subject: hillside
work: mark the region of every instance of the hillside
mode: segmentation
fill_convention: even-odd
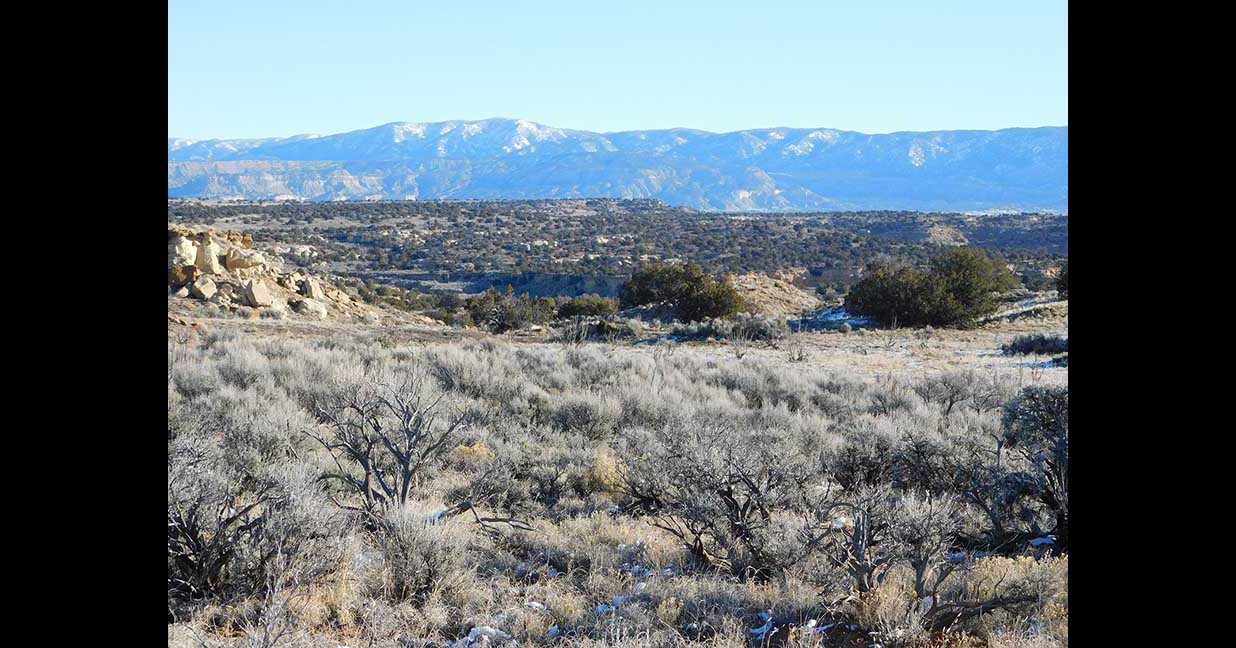
[[[347,133],[247,140],[168,139],[168,197],[330,200],[467,198],[508,199],[592,197],[651,198],[696,209],[766,211],[894,209],[939,210],[1068,210],[1068,127],[971,131],[904,132],[874,135],[829,129],[773,128],[721,133],[682,129],[598,133],[549,127],[525,120],[491,119],[432,123],[394,123]]]

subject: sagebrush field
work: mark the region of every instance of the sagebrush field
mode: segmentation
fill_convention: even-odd
[[[1008,372],[976,370],[861,377],[772,354],[744,356],[708,353],[708,345],[627,346],[514,343],[496,339],[397,346],[341,336],[307,341],[215,334],[191,344],[169,342],[168,401],[169,643],[224,645],[470,645],[510,642],[537,645],[859,645],[1042,646],[1067,644],[1067,386],[1046,386]]]

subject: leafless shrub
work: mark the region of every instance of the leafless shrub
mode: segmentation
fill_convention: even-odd
[[[952,412],[954,407],[962,404],[979,411],[987,411],[1001,407],[1013,394],[1013,384],[1009,381],[1001,380],[998,376],[981,374],[971,368],[970,370],[946,372],[929,376],[919,381],[914,387],[914,391],[925,401],[938,404],[946,416]]]
[[[324,473],[320,479],[336,482],[360,501],[359,505],[338,502],[342,507],[362,511],[371,516],[393,507],[403,507],[413,484],[424,478],[424,470],[451,449],[466,421],[443,392],[433,390],[425,372],[415,366],[395,377],[370,374],[339,386],[335,396],[317,405],[316,410],[327,431],[307,429],[306,433],[326,449],[334,463],[334,469]]]
[[[323,576],[336,564],[344,521],[324,500],[306,471],[293,467],[274,467],[259,475],[238,475],[230,471],[219,450],[201,438],[185,437],[170,444],[168,486],[168,593],[170,614],[192,602],[204,599],[227,602],[263,592],[277,581],[281,586],[309,582]]]
[[[769,532],[775,515],[800,495],[806,477],[805,460],[793,457],[783,436],[772,433],[741,433],[728,426],[712,425],[630,434],[626,440],[630,451],[629,465],[622,471],[623,493],[632,499],[632,506],[649,517],[651,524],[679,539],[702,568],[721,568],[743,578],[765,579],[780,574],[791,559],[770,552]]]

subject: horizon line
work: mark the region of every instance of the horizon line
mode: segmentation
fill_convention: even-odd
[[[576,128],[559,127],[528,119],[511,117],[491,117],[480,119],[451,119],[439,121],[390,121],[371,126],[325,134],[317,133],[297,133],[285,136],[238,137],[210,137],[200,138],[168,135],[168,140],[189,140],[193,142],[272,140],[289,139],[298,137],[317,138],[357,133],[387,126],[409,124],[426,126],[451,123],[471,124],[491,121],[524,122],[559,130],[589,133],[603,136],[639,132],[674,131],[679,130],[694,131],[711,135],[725,135],[755,131],[798,130],[826,130],[863,135],[893,135],[905,133],[984,132],[997,132],[1007,130],[1028,130],[1046,128],[1069,128],[1067,123],[1058,125],[1050,124],[1035,126],[1011,126],[999,128],[956,128],[919,130],[905,129],[883,132],[868,132],[821,126],[796,127],[790,126],[779,126],[757,127],[724,131],[712,131],[686,126],[605,131],[598,131]]]

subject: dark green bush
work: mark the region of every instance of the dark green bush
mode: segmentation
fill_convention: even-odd
[[[929,269],[925,271],[892,262],[878,262],[869,266],[866,275],[852,289],[845,299],[846,308],[852,313],[872,318],[885,325],[932,326],[965,326],[996,310],[995,294],[1016,288],[1018,281],[1001,260],[975,248],[958,248],[931,260]]]
[[[624,308],[660,303],[665,303],[677,310],[679,318],[684,321],[702,321],[706,319],[731,317],[742,309],[742,300],[736,289],[726,280],[716,280],[695,264],[661,264],[648,265],[638,270],[622,288],[621,303]]]
[[[1044,354],[1068,353],[1068,339],[1057,335],[1031,334],[1019,336],[1010,343],[1002,346],[1002,352],[1007,355]]]
[[[593,294],[586,294],[577,297],[571,298],[560,306],[557,313],[558,317],[562,318],[579,317],[601,317],[613,314],[618,309],[616,300]]]
[[[1067,298],[1068,296],[1068,262],[1066,260],[1058,275],[1056,283],[1056,288],[1060,296]]]

